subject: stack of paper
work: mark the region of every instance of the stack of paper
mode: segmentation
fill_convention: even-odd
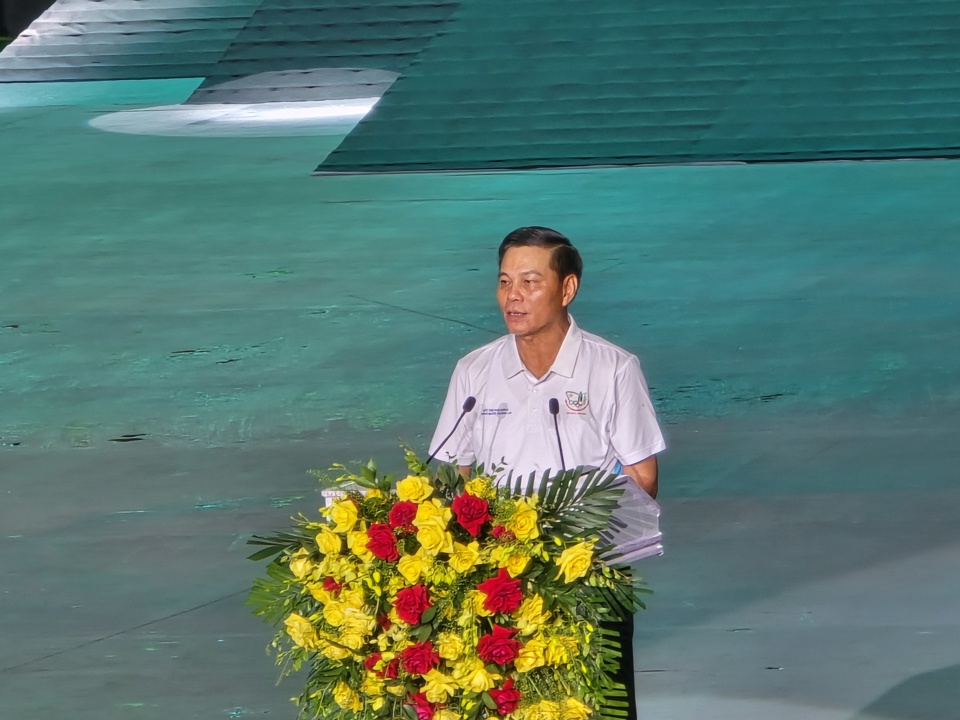
[[[662,535],[659,526],[660,506],[629,477],[623,476],[624,490],[617,509],[613,514],[609,529],[601,535],[615,546],[607,555],[611,563],[617,564],[631,563],[650,556],[663,554]]]

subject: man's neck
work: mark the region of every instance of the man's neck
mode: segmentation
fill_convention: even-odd
[[[565,315],[562,320],[556,324],[545,327],[535,334],[515,337],[518,351],[521,361],[530,373],[539,380],[543,378],[549,371],[556,359],[570,326],[569,316]]]

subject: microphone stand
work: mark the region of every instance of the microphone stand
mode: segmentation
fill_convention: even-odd
[[[466,414],[474,409],[476,402],[475,396],[468,396],[463,403],[462,410],[457,420],[449,434],[445,437],[438,447],[430,454],[425,463],[427,465],[432,461],[455,432]]]
[[[566,464],[564,458],[561,439],[558,425],[559,403],[556,398],[551,398],[549,401],[549,413],[553,416],[555,429],[561,461],[561,470],[566,469]]]

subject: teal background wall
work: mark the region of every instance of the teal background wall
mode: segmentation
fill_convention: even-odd
[[[442,32],[338,150],[321,165],[320,171],[366,171],[510,168],[663,163],[942,156],[956,156],[960,142],[955,119],[960,104],[960,5],[950,0],[916,2],[852,0],[774,4],[764,0],[653,2],[550,0],[463,2]]]

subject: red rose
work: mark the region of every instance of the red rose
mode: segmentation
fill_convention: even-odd
[[[408,700],[405,704],[411,706],[417,714],[418,720],[431,720],[435,711],[435,705],[427,701],[425,693],[420,693],[408,695]]]
[[[373,671],[375,666],[382,658],[382,652],[375,652],[364,659],[363,663],[365,668],[370,671]]]
[[[494,663],[503,666],[513,661],[517,656],[521,647],[521,643],[513,638],[517,631],[494,624],[492,633],[482,636],[479,640],[477,647],[477,656],[486,663]]]
[[[323,585],[323,589],[336,595],[339,596],[343,586],[342,584],[337,582],[333,577],[328,576],[324,578]]]
[[[417,504],[411,501],[398,501],[391,509],[389,513],[389,522],[392,528],[409,528],[413,526],[413,521],[416,515],[417,509]]]
[[[466,493],[454,498],[451,508],[459,524],[473,537],[477,537],[483,525],[492,519],[488,511],[489,505],[488,500]]]
[[[367,532],[369,539],[367,544],[367,548],[372,554],[381,559],[386,561],[393,562],[399,559],[400,555],[397,548],[396,538],[392,529],[387,523],[372,523]]]
[[[377,673],[379,677],[389,679],[397,679],[399,672],[400,657],[393,657],[384,668],[384,669]]]
[[[501,716],[505,716],[515,711],[519,705],[519,701],[522,697],[520,692],[514,688],[513,679],[508,679],[501,689],[491,689],[488,693],[493,700],[497,705],[497,713]]]
[[[495,538],[504,542],[510,542],[516,539],[515,534],[511,531],[507,530],[503,525],[498,525],[491,529],[491,535]]]
[[[483,603],[486,610],[492,612],[510,613],[518,608],[522,600],[521,584],[519,579],[513,579],[509,574],[506,568],[500,568],[497,576],[489,579],[477,585],[477,589],[485,594]]]
[[[434,648],[430,640],[423,643],[416,643],[404,649],[400,654],[404,668],[409,673],[423,675],[427,673],[438,666],[440,661],[440,657],[438,653]]]
[[[431,606],[428,590],[422,585],[415,585],[408,588],[401,589],[398,593],[394,606],[400,619],[412,625],[419,624],[423,613]]]

